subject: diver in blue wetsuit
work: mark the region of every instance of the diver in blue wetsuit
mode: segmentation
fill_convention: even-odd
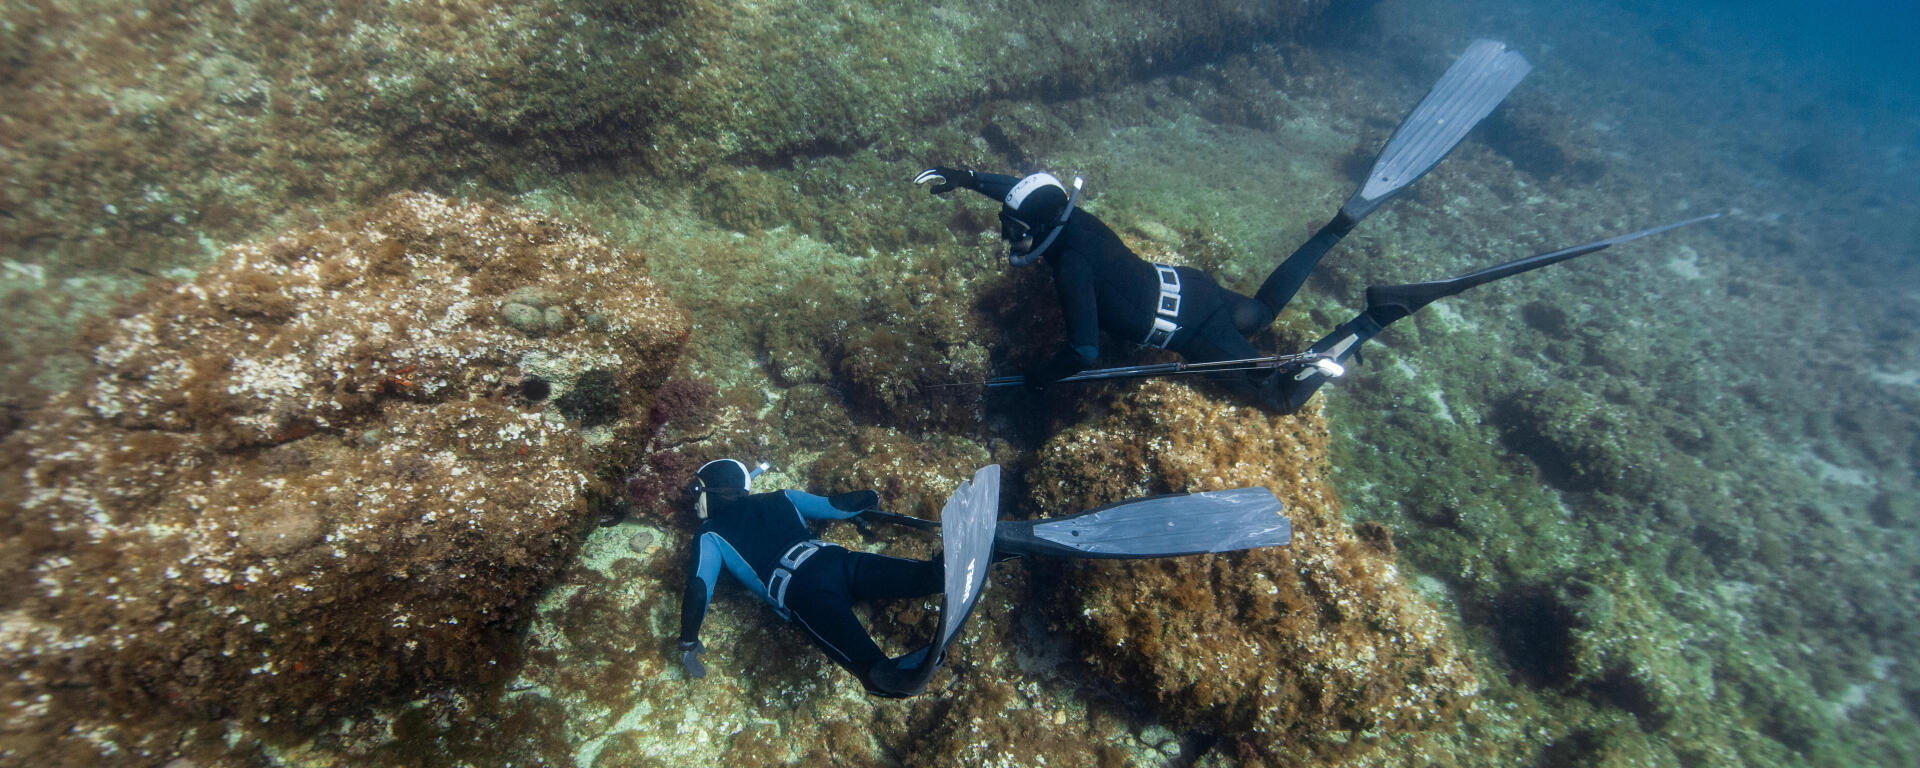
[[[807,520],[852,520],[870,511],[878,513],[878,494],[870,489],[826,498],[790,489],[750,495],[748,488],[753,476],[741,462],[726,458],[702,466],[692,487],[695,511],[702,520],[696,539],[696,554],[684,591],[679,647],[686,672],[696,679],[704,676],[698,633],[720,572],[724,569],[784,618],[799,626],[830,658],[860,679],[870,694],[893,697],[918,692],[891,688],[884,670],[890,661],[859,622],[851,607],[854,602],[940,594],[944,570],[942,562],[911,560],[850,551],[812,536]]]
[[[1079,179],[1071,193],[1055,176],[1041,171],[1022,178],[937,166],[922,173],[915,181],[932,184],[935,195],[964,187],[1001,202],[1000,221],[1012,265],[1025,266],[1044,256],[1052,272],[1068,335],[1063,348],[1025,377],[1028,387],[1041,388],[1092,366],[1098,357],[1101,330],[1140,346],[1171,350],[1194,362],[1245,360],[1265,356],[1247,337],[1267,328],[1296,291],[1313,265],[1292,259],[1281,265],[1254,298],[1221,287],[1211,275],[1196,269],[1147,262],[1132,252],[1112,229],[1095,216],[1077,207]],[[1313,392],[1293,393],[1282,377],[1263,371],[1225,381],[1231,391],[1267,409],[1285,413],[1297,410]]]

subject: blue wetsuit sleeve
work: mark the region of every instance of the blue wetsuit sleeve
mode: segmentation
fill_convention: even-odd
[[[695,641],[713,593],[714,585],[722,566],[723,559],[717,542],[718,534],[704,533],[699,536],[694,562],[684,589],[679,640],[684,643]]]
[[[1019,180],[1017,177],[975,171],[976,192],[997,202],[1004,202],[1007,194]]]
[[[805,520],[843,520],[851,518],[872,508],[878,496],[870,491],[853,494],[844,494],[830,498],[815,495],[795,490],[784,490],[785,496]]]

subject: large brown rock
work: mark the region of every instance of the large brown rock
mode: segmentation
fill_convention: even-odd
[[[95,367],[83,388],[30,415],[0,443],[0,579],[11,586],[0,597],[0,707],[10,731],[9,753],[31,754],[97,713],[165,711],[280,723],[309,721],[446,682],[470,683],[496,678],[511,661],[512,630],[573,550],[604,468],[623,466],[648,429],[647,403],[675,363],[689,322],[639,270],[640,260],[579,231],[509,208],[404,194],[360,216],[298,235],[234,246],[191,283],[151,288],[93,333]]]
[[[1290,546],[1227,555],[1136,561],[1076,561],[1065,566],[1072,583],[1062,601],[1062,618],[1076,628],[1096,666],[1147,691],[1173,720],[1233,736],[1240,754],[1288,762],[1361,748],[1375,736],[1429,727],[1454,713],[1479,687],[1474,671],[1452,643],[1443,617],[1407,586],[1393,562],[1390,537],[1376,525],[1357,530],[1344,519],[1327,478],[1327,426],[1317,411],[1284,418],[1225,404],[1182,384],[1153,380],[1120,397],[1105,417],[1060,433],[1042,448],[1031,486],[1035,510],[1057,515],[1135,496],[1257,486],[1271,488],[1285,503],[1294,528]]]

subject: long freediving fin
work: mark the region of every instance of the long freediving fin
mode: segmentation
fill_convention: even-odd
[[[1420,283],[1385,286],[1368,286],[1365,294],[1368,311],[1396,311],[1403,317],[1435,300],[1460,293],[1470,288],[1599,251],[1617,245],[1707,220],[1719,218],[1722,213],[1714,213],[1572,247],[1531,256],[1451,278]]]
[[[1455,147],[1476,124],[1485,118],[1531,70],[1531,65],[1519,53],[1508,50],[1502,42],[1481,39],[1470,45],[1394,132],[1363,183],[1341,208],[1342,213],[1357,221],[1429,171]]]
[[[1497,41],[1477,40],[1454,62],[1428,93],[1403,120],[1376,159],[1365,180],[1342,206],[1337,215],[1300,246],[1263,283],[1255,297],[1276,313],[1288,303],[1321,258],[1367,215],[1428,171],[1455,148],[1467,133],[1493,110],[1532,69],[1524,57]]]
[[[1003,521],[995,533],[994,547],[997,554],[1109,559],[1136,559],[1226,552],[1272,546],[1283,546],[1290,542],[1291,525],[1278,498],[1266,488],[1251,488],[1164,495],[1120,502],[1066,517],[1021,521]]]
[[[990,465],[977,471],[971,480],[961,485],[950,497],[943,508],[941,522],[945,579],[942,606],[935,636],[928,646],[878,664],[867,676],[878,689],[869,689],[878,695],[900,697],[916,695],[924,690],[943,659],[945,651],[958,635],[977,601],[992,559],[998,510],[1000,466]]]
[[[1715,213],[1568,248],[1531,256],[1451,278],[1420,283],[1384,286],[1371,286],[1366,289],[1366,309],[1352,320],[1339,326],[1314,344],[1308,351],[1330,356],[1336,365],[1358,354],[1361,345],[1388,326],[1438,299],[1454,295],[1473,287],[1595,252],[1616,245],[1722,216]],[[1270,409],[1282,413],[1291,413],[1303,406],[1319,388],[1337,375],[1327,369],[1308,367],[1272,379]]]

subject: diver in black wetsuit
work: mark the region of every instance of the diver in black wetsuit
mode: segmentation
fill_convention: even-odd
[[[878,507],[878,494],[870,489],[826,498],[792,490],[748,494],[752,473],[739,461],[724,459],[702,465],[689,491],[695,495],[694,507],[702,522],[696,537],[695,558],[684,591],[679,645],[683,665],[692,678],[704,677],[698,633],[722,567],[784,618],[798,625],[830,658],[859,678],[869,693],[893,698],[918,692],[891,688],[884,668],[902,663],[888,658],[870,637],[851,609],[853,602],[940,594],[945,566],[939,561],[908,560],[852,551],[812,537],[807,520],[851,520]]]
[[[964,187],[1001,202],[1000,221],[1012,265],[1027,265],[1044,255],[1053,272],[1067,331],[1065,347],[1025,377],[1029,387],[1040,388],[1092,366],[1097,359],[1099,334],[1102,330],[1142,347],[1165,348],[1195,362],[1243,360],[1265,356],[1247,338],[1267,328],[1298,289],[1317,260],[1289,259],[1277,268],[1253,298],[1220,286],[1208,273],[1192,268],[1150,263],[1138,257],[1097,217],[1077,207],[1079,179],[1072,193],[1053,175],[1039,172],[1022,178],[937,166],[921,173],[915,182],[932,182],[934,195]],[[1224,382],[1232,392],[1269,410],[1289,414],[1303,405],[1324,378],[1297,379],[1263,370]],[[1365,335],[1343,348],[1353,348],[1396,318],[1372,318],[1364,314],[1321,343],[1331,346],[1348,331],[1363,330]]]

